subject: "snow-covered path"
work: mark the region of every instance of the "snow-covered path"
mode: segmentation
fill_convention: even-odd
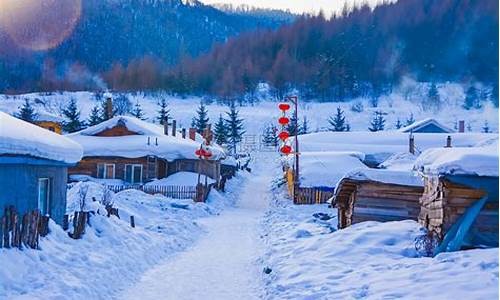
[[[165,260],[156,267],[145,273],[141,280],[125,292],[119,299],[174,299],[178,300],[187,299],[237,299],[242,300],[260,298],[262,290],[261,285],[261,269],[256,262],[261,252],[262,246],[259,241],[259,222],[268,205],[269,197],[269,187],[271,180],[270,163],[269,158],[259,157],[257,164],[253,166],[255,171],[246,180],[241,190],[237,205],[233,208],[225,210],[220,216],[204,219],[200,221],[208,232],[198,243],[186,251]]]

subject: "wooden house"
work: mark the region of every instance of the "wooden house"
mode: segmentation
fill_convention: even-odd
[[[424,192],[420,200],[421,209],[418,220],[421,225],[427,228],[428,232],[440,242],[436,254],[443,251],[453,251],[462,248],[483,246],[498,247],[498,236],[499,228],[498,216],[499,210],[498,183],[498,140],[495,144],[480,147],[432,149],[425,152],[417,159],[416,167],[424,178],[425,184]]]
[[[434,119],[430,118],[427,118],[422,120],[414,122],[414,123],[405,127],[399,129],[400,132],[407,133],[411,133],[409,132],[416,133],[452,133],[456,131],[440,123]]]
[[[225,155],[224,151],[216,145],[209,148],[214,155],[208,160],[199,160],[194,151],[200,148],[200,142],[195,141],[192,133],[189,138],[178,134],[174,128],[171,134],[163,127],[143,121],[133,117],[123,116],[116,116],[100,124],[90,127],[79,132],[67,135],[71,139],[80,144],[84,150],[84,157],[77,165],[69,170],[70,175],[85,175],[102,179],[120,179],[126,184],[136,184],[140,185],[154,179],[161,179],[180,171],[199,172],[218,181],[220,177],[220,161]]]
[[[63,120],[62,118],[55,115],[50,114],[46,113],[37,113],[36,120],[33,122],[38,126],[58,134],[62,134],[62,128]]]
[[[0,217],[7,206],[13,206],[21,215],[34,210],[39,210],[41,214],[49,216],[57,223],[62,224],[66,208],[67,169],[80,160],[82,156],[82,149],[79,144],[67,138],[18,119],[0,111]]]
[[[365,169],[348,173],[340,181],[335,189],[334,204],[337,208],[338,214],[338,229],[345,228],[353,224],[365,221],[377,221],[381,222],[390,221],[396,221],[408,219],[417,220],[420,209],[419,200],[423,191],[423,183],[420,178],[407,171],[398,171],[382,169]]]

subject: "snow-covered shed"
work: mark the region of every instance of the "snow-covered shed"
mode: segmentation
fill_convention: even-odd
[[[345,228],[353,224],[365,221],[396,221],[408,219],[417,220],[420,210],[419,199],[423,192],[423,184],[422,180],[411,172],[402,170],[374,169],[362,169],[347,173],[339,182],[336,186],[334,200],[333,204],[336,205],[338,214],[338,228]]]
[[[161,179],[180,171],[195,172],[199,170],[204,174],[218,181],[220,176],[220,160],[225,157],[224,151],[216,145],[210,147],[212,157],[208,160],[200,161],[194,152],[200,148],[201,143],[177,134],[175,136],[166,134],[163,127],[130,116],[116,116],[106,121],[78,132],[66,136],[80,144],[84,151],[84,159],[68,171],[73,175],[86,175],[103,179],[119,179],[132,184],[141,184],[154,179]]]
[[[0,111],[0,210],[7,206],[13,205],[21,215],[29,211],[39,209],[43,215],[50,215],[56,222],[61,224],[66,210],[67,168],[77,163],[82,158],[82,149],[80,145],[67,138],[16,118]]]
[[[36,114],[36,118],[34,122],[37,125],[50,131],[60,134],[62,134],[62,126],[64,121],[63,118],[56,115],[44,112],[40,112]]]
[[[481,246],[489,246],[498,247],[498,212],[499,207],[498,186],[499,155],[498,138],[480,144],[476,147],[462,148],[443,148],[431,149],[423,153],[417,160],[414,168],[424,177],[425,189],[420,201],[421,209],[418,220],[421,224],[428,229],[429,234],[442,243],[436,252],[458,250],[462,247]]]
[[[440,123],[432,118],[427,118],[422,120],[421,120],[407,126],[399,129],[400,132],[409,133],[411,132],[416,133],[452,133],[456,131]]]

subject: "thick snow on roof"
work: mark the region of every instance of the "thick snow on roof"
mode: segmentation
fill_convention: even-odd
[[[67,135],[71,139],[79,143],[84,149],[84,156],[114,156],[130,158],[134,158],[152,155],[171,161],[177,159],[197,159],[195,152],[200,146],[200,142],[196,142],[189,139],[183,139],[180,135],[176,136],[167,136],[163,134],[163,127],[132,117],[124,116],[117,116],[111,119],[94,126],[90,127],[79,132]],[[130,131],[138,133],[138,135],[119,136],[113,137],[94,136],[94,135],[118,125],[123,125]],[[224,150],[217,146],[213,146],[209,148],[213,154],[213,159],[219,159],[225,156]]]
[[[408,171],[412,170],[417,156],[408,152],[405,152],[401,153],[397,153],[392,155],[382,163],[381,162],[380,167],[386,169],[404,171]]]
[[[463,148],[465,147],[443,148],[429,149],[420,155],[415,164],[414,168],[420,172],[432,174],[452,174],[467,175],[490,176],[494,176],[498,177],[499,171],[499,146],[497,137],[496,141],[490,141],[482,146]]]
[[[39,127],[11,116],[3,112],[0,112],[0,155],[4,154],[13,155],[23,155],[68,163],[76,163],[82,158],[82,147],[73,141],[65,137]]]
[[[385,169],[359,169],[346,173],[345,175],[339,182],[345,178],[363,181],[371,181],[390,184],[409,186],[423,186],[423,182],[421,178],[412,172],[410,171],[389,170]]]
[[[362,153],[356,152],[301,152],[300,159],[300,187],[318,187],[322,186],[329,187],[334,187],[337,182],[348,172],[357,169],[368,169],[361,161],[364,157]]]
[[[41,121],[52,122],[61,123],[65,120],[61,117],[50,113],[44,112],[37,112],[36,115],[36,121]]]
[[[421,128],[427,125],[432,124],[440,128],[444,131],[450,133],[456,132],[454,130],[440,123],[434,119],[432,118],[427,118],[422,120],[414,122],[414,123],[405,127],[399,129],[398,131],[401,132],[407,133],[412,131],[416,131]]]

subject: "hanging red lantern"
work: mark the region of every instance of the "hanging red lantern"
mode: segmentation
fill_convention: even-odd
[[[278,137],[280,137],[278,138],[284,141],[290,136],[288,132],[284,131],[280,133],[279,133]]]
[[[209,158],[212,157],[212,153],[210,151],[206,151],[205,154],[205,158]]]
[[[278,122],[279,124],[284,126],[288,124],[290,120],[288,119],[290,118],[284,117],[280,117],[278,120]]]
[[[283,154],[287,155],[291,153],[292,152],[292,148],[290,146],[286,145],[284,145],[280,150]]]
[[[286,111],[290,109],[290,104],[286,103],[280,103],[279,106],[278,106],[281,111]]]
[[[199,157],[202,156],[201,149],[197,149],[195,152],[195,155]]]

